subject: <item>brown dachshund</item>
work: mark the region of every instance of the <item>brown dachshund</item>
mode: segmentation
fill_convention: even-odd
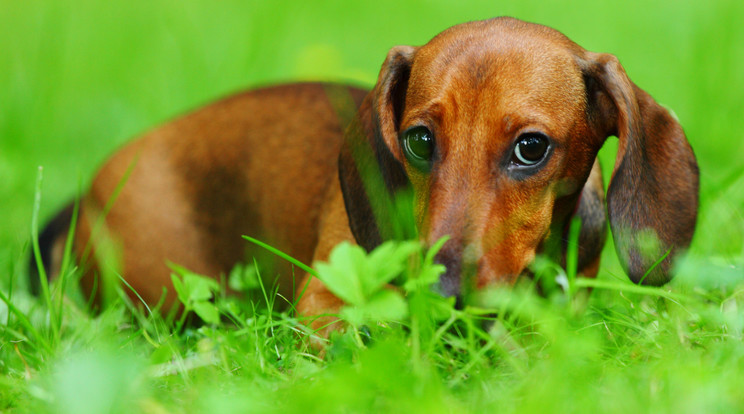
[[[420,47],[398,46],[390,50],[372,92],[338,85],[296,84],[255,90],[217,102],[148,133],[116,153],[99,172],[83,201],[73,244],[78,258],[88,264],[81,284],[88,294],[95,294],[96,274],[111,264],[97,259],[103,238],[117,246],[119,271],[146,302],[157,303],[167,287],[166,304],[175,300],[167,261],[213,277],[228,273],[235,264],[262,253],[240,237],[245,234],[261,239],[306,263],[325,260],[333,246],[346,239],[371,250],[386,239],[404,236],[396,223],[395,193],[412,190],[411,214],[418,238],[428,245],[446,235],[451,237],[435,258],[447,267],[438,286],[444,295],[463,297],[469,292],[499,283],[512,283],[539,253],[563,261],[567,226],[576,215],[581,219],[578,268],[584,276],[595,277],[606,234],[604,192],[596,155],[609,135],[619,137],[619,148],[606,202],[618,255],[632,281],[656,285],[668,282],[673,257],[690,243],[695,228],[698,199],[698,169],[694,155],[677,120],[630,80],[615,56],[588,52],[554,29],[505,17],[454,26]],[[337,310],[343,303],[314,278],[297,305],[302,315],[310,317]],[[69,207],[48,226],[41,238],[46,266],[55,270],[71,214]],[[289,298],[304,285],[286,263],[278,262],[262,275],[277,282],[279,293]]]

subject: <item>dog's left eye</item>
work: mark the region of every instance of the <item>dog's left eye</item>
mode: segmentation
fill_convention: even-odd
[[[514,161],[521,165],[530,166],[537,164],[544,158],[547,153],[549,145],[548,139],[539,134],[524,134],[518,141],[514,149]]]
[[[408,129],[403,135],[402,141],[404,152],[409,162],[415,167],[427,173],[431,168],[431,163],[434,153],[434,140],[433,135],[429,129],[425,127],[419,126]]]

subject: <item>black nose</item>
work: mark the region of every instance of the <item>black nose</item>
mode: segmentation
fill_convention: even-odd
[[[449,251],[441,250],[436,256],[434,262],[445,266],[446,270],[439,278],[439,282],[436,287],[438,293],[445,297],[456,297],[456,309],[462,309],[461,286],[461,267],[460,256]]]

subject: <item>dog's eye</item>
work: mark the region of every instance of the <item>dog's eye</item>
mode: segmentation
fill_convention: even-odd
[[[530,166],[539,163],[546,155],[549,145],[547,138],[538,134],[526,134],[526,135],[521,136],[514,149],[514,160],[519,164]]]
[[[419,126],[408,129],[404,134],[402,138],[403,149],[407,159],[415,167],[423,171],[428,171],[431,167],[431,162],[434,152],[434,142],[433,135],[430,130],[425,127]]]

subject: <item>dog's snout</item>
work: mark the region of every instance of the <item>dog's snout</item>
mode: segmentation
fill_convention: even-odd
[[[445,297],[456,297],[456,307],[459,307],[461,302],[461,260],[459,256],[450,251],[443,250],[436,255],[434,262],[445,266],[445,272],[440,276],[439,281],[436,287],[438,293]]]
[[[446,269],[444,273],[440,277],[438,287],[439,293],[446,297],[456,296],[460,294],[460,284],[459,269],[456,269],[451,262],[449,263],[436,260],[436,263],[444,265]]]

